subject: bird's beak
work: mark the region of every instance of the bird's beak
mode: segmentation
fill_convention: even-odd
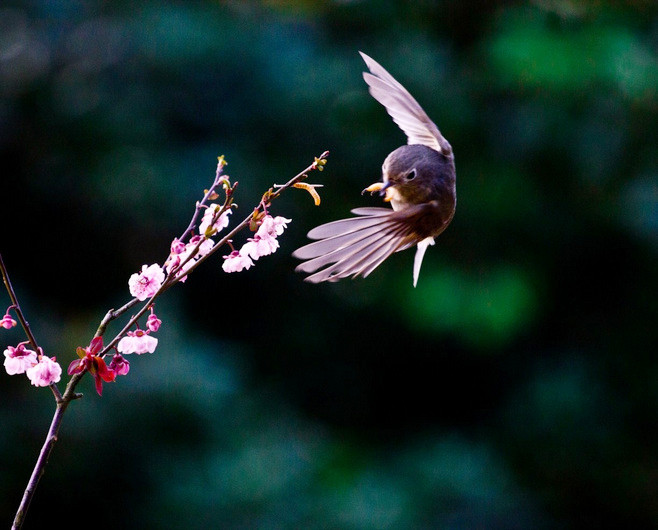
[[[383,184],[383,185],[379,191],[379,195],[382,196],[387,195],[388,198],[388,195],[387,190],[388,190],[391,185],[392,187],[392,183],[390,180]]]

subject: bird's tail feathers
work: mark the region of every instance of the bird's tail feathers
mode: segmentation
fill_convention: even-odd
[[[418,242],[417,246],[417,250],[414,258],[413,277],[413,286],[416,287],[424,255],[426,251],[429,246],[434,245],[434,238],[428,237]]]

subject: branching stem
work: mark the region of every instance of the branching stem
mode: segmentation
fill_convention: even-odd
[[[83,397],[74,390],[86,372],[73,374],[63,394],[54,382],[50,387],[55,397],[56,407],[47,435],[34,467],[13,522],[12,529],[19,530],[23,524],[32,499],[58,437],[64,413],[72,400]],[[257,208],[220,240],[209,253],[197,260],[186,272],[187,276],[221,247],[228,243],[237,233],[249,226],[254,218],[254,213],[267,210],[272,200],[280,196],[282,192],[307,178],[309,172],[316,169],[321,170],[330,152],[326,151],[312,163],[312,164],[283,185],[270,188],[263,196]],[[118,334],[109,342],[99,354],[101,356],[107,354],[150,307],[157,298],[171,287],[180,281],[181,277],[176,274],[198,251],[201,241],[187,259],[170,272],[160,288],[128,321]],[[12,302],[12,306],[31,345],[35,351],[41,351],[20,306],[1,255],[0,256],[0,269],[4,284]],[[211,188],[205,192],[202,201],[198,203],[191,221],[180,240],[188,238],[197,223],[202,211],[219,185],[228,182],[221,174],[224,159],[220,159],[218,170]],[[108,311],[96,330],[95,337],[104,335],[110,322],[117,318],[139,303],[138,298],[134,298],[118,309]],[[225,187],[227,195],[224,205],[217,215],[221,213],[232,206],[232,195],[238,182],[231,187]]]

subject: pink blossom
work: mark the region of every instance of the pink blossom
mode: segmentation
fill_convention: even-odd
[[[157,264],[153,264],[149,266],[143,265],[141,273],[132,274],[129,280],[129,285],[130,293],[139,300],[143,301],[153,296],[160,288],[165,278],[164,270]]]
[[[164,264],[167,274],[169,274],[182,263],[181,254],[179,253],[172,253],[167,259]],[[180,276],[180,273],[177,275]],[[183,281],[185,280],[180,280]]]
[[[50,358],[42,354],[38,362],[26,370],[26,375],[30,380],[32,385],[44,387],[60,381],[62,370],[61,366],[56,362],[54,357]]]
[[[254,238],[250,238],[242,247],[240,251],[241,255],[247,255],[256,261],[259,257],[268,255],[274,252],[279,248],[279,244],[275,237],[271,237],[267,235],[263,237],[257,234]]]
[[[168,275],[169,274],[182,263],[187,256],[183,255],[187,247],[188,246],[176,237],[171,243],[170,254],[164,264],[165,269]],[[179,271],[176,275],[180,278],[184,273],[183,271]],[[190,266],[186,264],[186,270]],[[181,281],[185,281],[184,277]]]
[[[292,220],[278,216],[275,218],[267,214],[262,220],[260,225],[254,237],[249,239],[240,250],[240,254],[244,256],[248,256],[254,260],[256,260],[260,257],[271,254],[279,248],[279,244],[277,240],[277,236],[282,234],[287,223]]]
[[[196,262],[195,261],[208,254],[212,249],[214,245],[214,240],[202,236],[196,235],[191,238],[185,249],[180,255],[181,261],[185,261],[188,257],[193,254],[193,258],[183,267],[187,268]]]
[[[121,353],[126,354],[135,353],[137,354],[150,353],[154,352],[158,342],[156,338],[149,336],[148,331],[140,330],[130,331],[121,339],[117,345],[117,350]]]
[[[10,329],[18,324],[17,323],[7,312],[0,321],[0,328],[9,329]]]
[[[206,238],[201,244],[195,257],[200,258],[206,255],[213,249],[214,245],[214,241],[210,238]],[[198,242],[194,240],[200,237],[202,236],[194,236],[190,241],[190,243],[194,242],[195,247]]]
[[[147,319],[147,328],[152,332],[157,332],[160,327],[162,323],[162,321],[153,313],[151,313]]]
[[[113,371],[117,375],[125,375],[129,372],[130,366],[128,361],[120,354],[116,353],[113,357],[111,361],[109,366],[109,370]]]
[[[25,348],[25,343],[19,343],[16,348],[9,346],[4,352],[5,358],[4,365],[5,369],[9,375],[13,375],[25,373],[28,368],[37,363],[37,355],[35,351]]]
[[[271,237],[275,237],[281,235],[289,222],[293,221],[280,216],[273,218],[269,215],[266,215],[263,219],[259,228],[256,234],[262,238]]]
[[[186,275],[188,271],[196,262],[200,258],[208,254],[214,246],[214,241],[210,238],[198,235],[192,237],[188,244],[183,244],[180,240],[175,239],[171,246],[171,253],[165,263],[165,268],[168,274],[183,263],[182,267],[176,274],[182,283],[187,279]],[[190,259],[187,258],[194,252],[194,256]]]
[[[213,218],[222,207],[213,203],[208,206],[205,211],[201,222],[199,226],[199,233],[207,236],[211,236],[228,226],[229,222],[228,216],[232,211],[229,209],[225,211],[212,223]]]
[[[228,273],[236,272],[240,272],[244,269],[248,269],[254,264],[252,260],[248,255],[234,250],[231,254],[227,256],[223,256],[225,261],[222,266],[223,270]]]
[[[174,238],[174,239],[171,244],[170,250],[172,255],[178,254],[182,253],[185,249],[185,243],[184,243],[177,238]]]
[[[186,276],[188,271],[194,264],[196,262],[194,258],[188,260],[189,252],[186,250],[180,254],[179,254],[168,259],[165,265],[168,275],[176,268],[180,267],[176,273],[176,275],[180,280],[182,282],[186,281],[187,277]]]

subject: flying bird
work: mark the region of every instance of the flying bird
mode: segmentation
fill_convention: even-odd
[[[453,218],[456,205],[456,174],[452,147],[410,93],[378,63],[364,53],[360,53],[370,71],[362,73],[371,95],[379,102],[407,136],[407,143],[391,152],[384,161],[382,168],[382,180],[367,187],[361,192],[379,193],[392,208],[364,207],[351,210],[357,216],[317,226],[307,234],[310,239],[317,240],[296,250],[292,256],[306,261],[296,267],[296,271],[310,274],[304,280],[313,283],[334,282],[347,277],[366,277],[393,253],[416,245],[412,284],[416,286],[425,251],[446,228]]]

